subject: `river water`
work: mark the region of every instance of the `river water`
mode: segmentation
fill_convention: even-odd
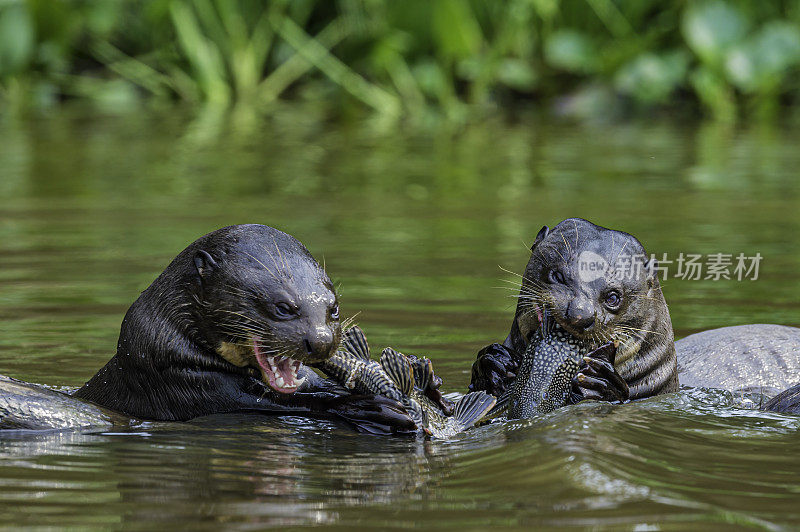
[[[465,391],[476,350],[505,336],[515,307],[510,282],[527,262],[531,241],[540,227],[574,215],[637,235],[649,252],[676,258],[681,254],[762,254],[758,280],[689,280],[670,277],[662,283],[677,336],[724,325],[763,322],[800,326],[800,149],[800,130],[677,123],[573,124],[531,115],[511,123],[498,120],[457,130],[435,125],[428,130],[364,121],[332,124],[308,110],[287,107],[263,122],[248,117],[156,111],[112,115],[73,108],[22,121],[6,117],[0,130],[0,373],[57,387],[82,385],[113,353],[121,319],[127,307],[179,251],[200,235],[227,224],[251,222],[273,225],[298,237],[327,268],[340,290],[343,315],[355,315],[373,344],[430,356],[448,391]],[[688,391],[621,406],[585,402],[530,421],[493,424],[442,442],[360,435],[330,422],[254,416],[218,416],[187,423],[153,423],[129,430],[0,435],[0,524],[38,527],[236,529],[332,524],[347,530],[422,526],[464,530],[500,526],[555,526],[654,529],[751,527],[773,529],[800,527],[800,418],[739,408],[729,393],[711,390]]]

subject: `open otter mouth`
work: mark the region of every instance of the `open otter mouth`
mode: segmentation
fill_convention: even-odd
[[[253,337],[253,347],[258,365],[260,366],[264,382],[268,384],[272,389],[280,393],[289,394],[294,393],[305,380],[305,378],[298,378],[297,374],[303,363],[285,356],[270,356],[265,353],[259,338]]]

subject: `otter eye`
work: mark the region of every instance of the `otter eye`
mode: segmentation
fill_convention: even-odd
[[[297,314],[297,310],[293,307],[287,303],[283,302],[278,302],[280,303],[275,304],[275,314],[280,318],[289,318],[294,316]]]
[[[339,318],[339,305],[337,304],[331,308],[330,314],[331,318],[335,320]]]
[[[604,304],[609,308],[613,309],[618,307],[621,303],[621,298],[619,292],[612,291],[605,295]]]
[[[565,284],[565,280],[564,276],[560,271],[553,269],[548,272],[548,278],[549,282],[554,283]]]

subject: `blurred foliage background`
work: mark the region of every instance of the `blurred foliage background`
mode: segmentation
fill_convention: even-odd
[[[0,0],[0,113],[46,109],[67,100],[81,99],[109,109],[182,101],[191,105],[241,109],[249,113],[269,113],[276,101],[288,99],[315,102],[333,113],[346,114],[367,110],[387,119],[425,120],[432,116],[460,122],[532,102],[566,115],[637,114],[679,108],[731,122],[743,117],[777,118],[781,108],[800,102],[800,0],[755,1],[571,0]]]

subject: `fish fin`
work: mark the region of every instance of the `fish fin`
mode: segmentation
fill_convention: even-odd
[[[494,406],[484,417],[487,418],[495,418],[505,414],[510,407],[513,388],[507,390],[497,398],[496,402]]]
[[[450,392],[442,394],[442,397],[447,400],[454,403],[458,401],[463,395],[462,393],[458,392]]]
[[[456,403],[453,416],[464,429],[470,428],[472,426],[489,412],[496,403],[497,399],[493,396],[482,391],[468,393],[464,396]]]
[[[370,360],[370,350],[364,332],[357,326],[353,326],[344,332],[343,346],[347,352],[360,359],[365,360]]]
[[[414,372],[415,382],[416,386],[422,390],[426,390],[428,386],[432,383],[434,374],[432,361],[426,357],[419,358],[417,369],[419,370]]]
[[[409,395],[413,389],[414,383],[413,367],[409,361],[404,355],[389,347],[388,347],[381,352],[380,363],[384,370],[395,383],[400,391],[405,395]]]

